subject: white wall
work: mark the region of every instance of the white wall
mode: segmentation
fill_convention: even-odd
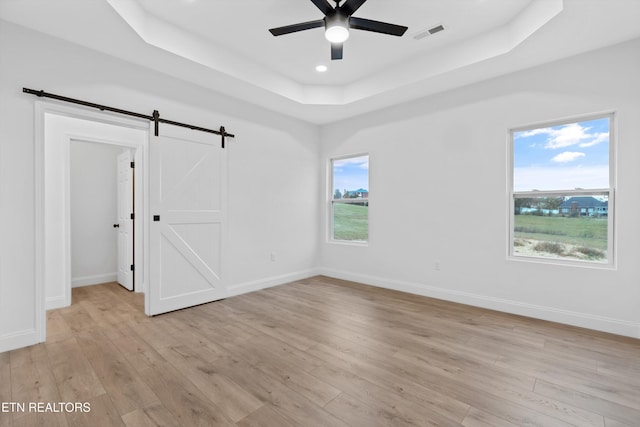
[[[640,267],[638,245],[640,238],[640,169],[637,164],[640,157],[640,40],[634,41],[448,92],[325,127],[322,136],[322,169],[331,156],[370,152],[370,244],[365,248],[324,242],[321,246],[321,270],[328,275],[491,308],[633,336],[640,337]],[[618,144],[617,160],[616,231],[617,268],[613,270],[575,267],[507,260],[508,213],[507,178],[507,131],[512,127],[600,112],[616,111]],[[329,192],[325,183],[322,201],[325,205]],[[440,261],[440,271],[435,269],[435,261]]]
[[[23,86],[149,114],[156,108],[163,117],[206,127],[224,126],[238,137],[228,141],[228,201],[229,265],[226,273],[231,293],[239,293],[313,274],[317,256],[320,216],[317,192],[319,187],[318,150],[319,132],[317,127],[196,86],[186,82],[1,21],[0,26],[0,172],[0,220],[12,226],[4,229],[0,243],[0,351],[37,342],[36,275],[34,271],[36,255],[35,209],[34,108],[36,97],[22,93]],[[270,252],[276,253],[276,262],[270,260]]]
[[[124,149],[113,145],[72,140],[70,144],[70,190],[71,278],[73,287],[106,282],[117,280],[117,229],[112,225],[118,223],[117,200],[117,156]]]

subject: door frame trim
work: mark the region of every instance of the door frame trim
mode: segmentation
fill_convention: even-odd
[[[70,140],[80,140],[112,144],[134,149],[136,165],[135,173],[142,183],[142,196],[141,201],[143,212],[147,212],[149,207],[148,202],[148,166],[149,123],[144,120],[133,119],[95,111],[87,108],[72,106],[55,102],[42,101],[38,100],[35,104],[35,142],[34,146],[35,214],[35,323],[36,334],[39,342],[46,342],[46,289],[45,264],[46,260],[45,237],[45,129],[45,114],[70,117],[88,121],[130,128],[145,132],[144,144],[118,143],[112,141],[71,134],[66,139],[67,146]],[[142,255],[148,253],[148,223],[140,215],[143,225],[142,229],[143,239],[137,239],[142,248],[138,253],[143,260],[143,272],[144,280],[136,280],[142,284],[142,291],[146,293],[148,273],[148,260]],[[64,290],[69,292],[68,302],[70,303],[71,282],[69,265],[68,285]],[[68,227],[69,216],[68,200],[65,199],[66,219]],[[69,186],[68,173],[69,157],[67,152],[66,179],[66,186]],[[69,240],[65,244],[67,250],[70,246]],[[70,238],[68,228],[65,237]]]

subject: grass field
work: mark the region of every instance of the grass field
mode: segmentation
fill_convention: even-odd
[[[529,238],[538,240],[582,246],[603,250],[607,249],[607,218],[589,218],[581,217],[577,218],[540,216],[530,215],[514,215],[514,229],[516,238]]]
[[[581,217],[575,218],[526,215],[515,215],[514,220],[514,255],[537,256],[559,259],[585,260],[603,263],[607,261],[607,232],[608,222],[606,218],[589,218]]]
[[[336,240],[359,241],[368,241],[368,206],[360,206],[351,204],[335,203],[333,208],[334,210],[333,225],[334,233],[333,238]]]

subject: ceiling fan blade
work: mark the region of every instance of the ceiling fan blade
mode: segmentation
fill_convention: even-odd
[[[313,20],[315,21],[310,21],[281,27],[269,29],[269,30],[274,36],[278,36],[300,31],[306,30],[310,29],[324,26],[324,20]]]
[[[363,19],[364,18],[350,17],[350,28],[386,34],[390,35],[401,36],[404,34],[408,27],[373,20]]]
[[[334,9],[327,0],[311,0],[312,3],[325,15],[327,15],[334,10]]]
[[[347,0],[341,7],[341,8],[346,14],[350,16],[358,10],[366,0]]]
[[[343,43],[331,43],[331,59],[334,60],[341,60],[343,57]]]

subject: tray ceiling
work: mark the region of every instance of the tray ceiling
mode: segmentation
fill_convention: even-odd
[[[364,31],[353,31],[344,46],[345,58],[340,61],[330,61],[330,47],[321,28],[275,37],[268,32],[269,28],[322,18],[321,12],[308,0],[252,0],[230,1],[189,0],[0,0],[0,18],[148,67],[223,93],[315,123],[326,123],[586,51],[640,36],[640,28],[635,17],[640,16],[640,2],[636,0],[368,0],[354,15],[410,27],[404,37],[392,37]],[[420,39],[413,36],[440,24],[446,30]],[[323,74],[314,70],[318,64],[329,68]]]

